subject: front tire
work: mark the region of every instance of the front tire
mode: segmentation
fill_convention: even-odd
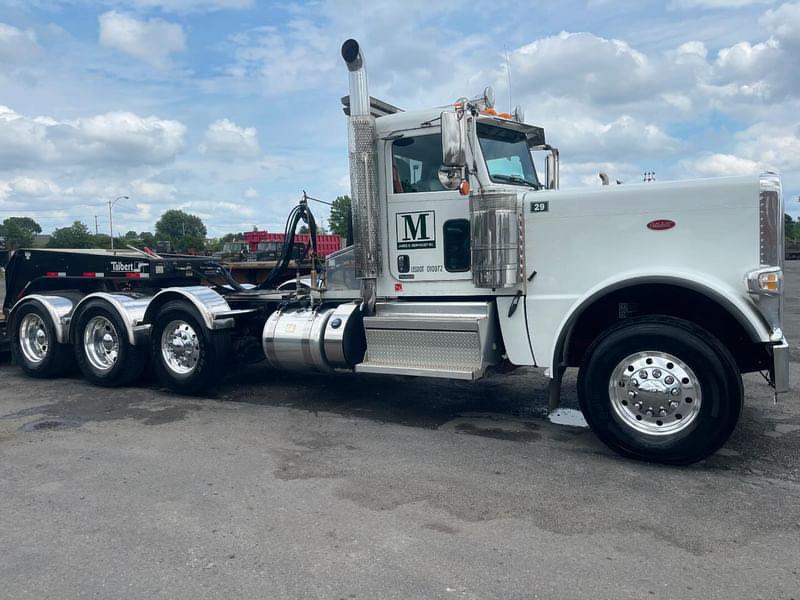
[[[76,334],[73,346],[77,363],[85,378],[93,384],[106,387],[127,386],[141,376],[147,360],[147,349],[134,346],[129,342],[124,324],[117,313],[100,302],[92,302],[82,311],[77,320]]]
[[[58,343],[54,324],[49,314],[37,304],[29,303],[16,309],[10,323],[11,349],[14,360],[29,376],[37,378],[55,378],[63,375],[68,372],[73,365],[69,346]]]
[[[645,317],[628,320],[604,332],[590,347],[578,377],[578,387],[580,406],[590,427],[605,444],[622,455],[641,460],[673,464],[689,464],[706,458],[726,442],[737,424],[743,405],[742,380],[735,361],[728,350],[711,334],[690,322],[670,317]]]
[[[151,338],[152,342],[152,356],[156,374],[163,385],[178,393],[195,395],[207,392],[222,380],[230,345],[230,337],[227,331],[210,331],[198,316],[196,310],[183,301],[172,301],[165,304],[158,312],[154,320]]]

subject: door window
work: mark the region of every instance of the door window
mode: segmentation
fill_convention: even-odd
[[[394,141],[392,147],[393,188],[396,194],[407,193],[446,191],[440,182],[438,176],[438,171],[442,164],[441,134],[430,134],[428,135],[403,137]]]
[[[444,265],[447,272],[460,272],[469,271],[470,267],[470,222],[466,219],[456,219],[446,221],[444,225]]]

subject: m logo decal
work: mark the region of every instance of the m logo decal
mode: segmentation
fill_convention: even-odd
[[[420,211],[409,213],[396,213],[397,248],[400,250],[436,248],[435,211]]]

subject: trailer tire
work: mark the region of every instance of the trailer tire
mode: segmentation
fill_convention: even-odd
[[[48,312],[36,304],[32,302],[22,306],[15,310],[9,323],[12,355],[14,360],[28,376],[39,378],[55,378],[66,374],[73,366],[72,354],[68,345],[58,343],[55,326]]]
[[[146,365],[148,353],[147,348],[137,347],[131,344],[127,336],[125,325],[117,312],[101,301],[92,301],[80,313],[75,323],[75,335],[73,345],[76,361],[85,378],[93,384],[106,387],[114,387],[128,385],[140,377]]]
[[[727,441],[737,424],[743,405],[742,379],[734,359],[726,347],[707,331],[690,322],[666,316],[655,316],[627,320],[603,333],[589,348],[578,378],[578,394],[581,408],[590,427],[605,444],[622,455],[640,460],[679,465],[691,464],[710,456]]]
[[[182,394],[197,395],[206,393],[222,380],[230,347],[230,334],[226,331],[212,331],[207,328],[195,309],[184,301],[176,300],[168,302],[158,310],[153,323],[151,338],[152,357],[155,371],[159,380],[165,387]]]

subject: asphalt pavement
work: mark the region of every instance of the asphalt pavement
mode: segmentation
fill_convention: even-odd
[[[472,384],[393,377],[287,375],[252,366],[229,377],[212,397],[194,400],[166,393],[150,380],[135,388],[108,390],[90,386],[77,377],[48,381],[29,380],[5,358],[0,367],[0,597],[14,600],[56,598],[220,598],[429,599],[433,598],[518,599],[526,598],[800,599],[800,395],[796,390],[773,405],[771,391],[758,375],[745,376],[746,406],[740,425],[728,445],[705,462],[684,469],[636,463],[613,455],[585,428],[551,423],[546,416],[546,379],[535,371],[523,369]],[[800,340],[800,262],[787,265],[787,332],[793,342]],[[565,382],[566,414],[576,406],[573,372]],[[792,385],[800,391],[800,350],[792,349]]]

